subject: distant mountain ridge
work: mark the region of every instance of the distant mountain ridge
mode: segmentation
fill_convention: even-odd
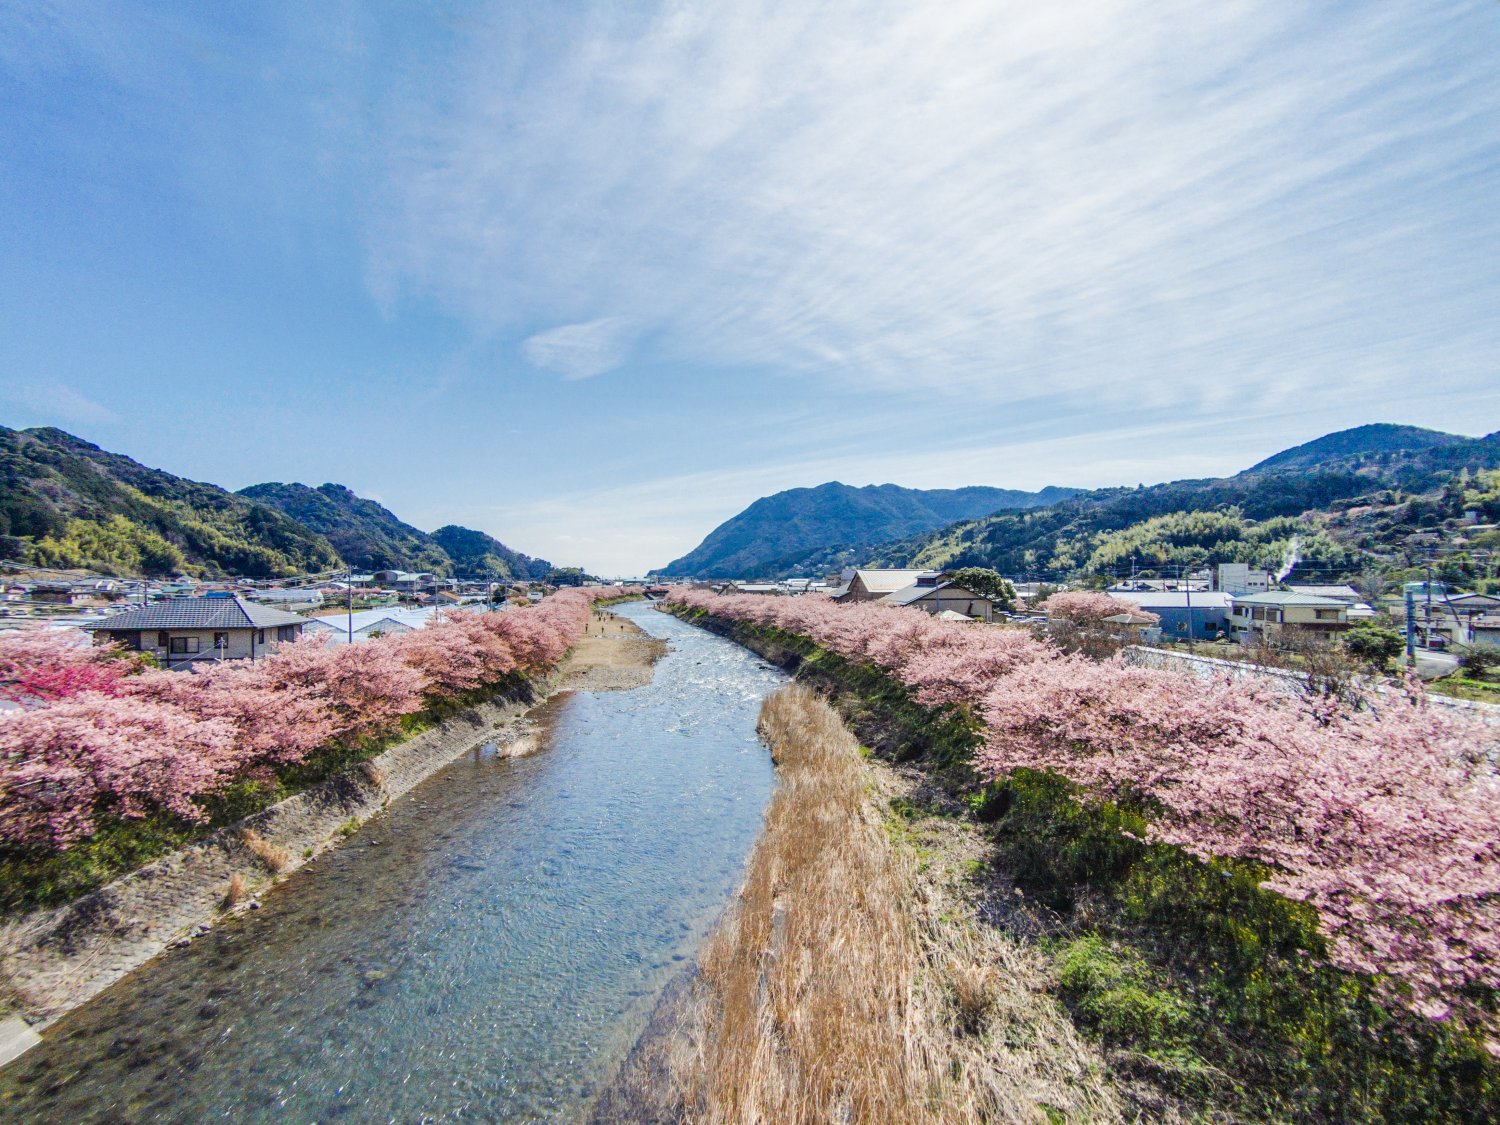
[[[430,539],[452,559],[456,572],[468,576],[492,575],[505,578],[541,580],[555,569],[550,561],[531,557],[512,549],[486,533],[457,525],[445,525],[431,533]]]
[[[378,502],[360,497],[345,486],[328,482],[315,489],[299,483],[268,482],[243,488],[237,494],[271,506],[326,537],[346,563],[360,570],[398,569],[431,572],[446,576],[452,571],[452,559],[423,532],[403,522]]]
[[[552,568],[550,563],[515,551],[486,533],[452,524],[429,534],[405,523],[378,502],[359,496],[342,484],[326,483],[316,488],[298,483],[269,482],[242,488],[238,494],[271,506],[326,537],[349,566],[366,571],[393,569],[429,572],[444,576],[492,576],[499,579],[543,578]]]
[[[1078,490],[1053,487],[1034,492],[979,486],[954,489],[917,490],[890,484],[855,487],[835,481],[814,487],[787,490],[760,499],[713,530],[696,549],[651,573],[703,577],[775,577],[826,565],[851,551],[939,528],[950,523],[1007,508],[1026,509],[1057,503]]]
[[[1375,423],[1336,432],[1278,453],[1251,467],[1244,473],[1254,473],[1318,467],[1330,461],[1371,454],[1418,451],[1459,444],[1471,440],[1462,436],[1413,426],[1388,423]]]
[[[192,481],[150,468],[53,427],[16,430],[0,427],[0,556],[44,566],[89,569],[108,573],[165,575],[191,568],[212,576],[233,575],[268,577],[323,570],[339,565],[338,555],[326,539],[275,509],[211,484]]]
[[[871,565],[938,567],[985,566],[1009,574],[1058,579],[1106,565],[1180,566],[1217,561],[1251,561],[1277,555],[1295,539],[1322,552],[1317,560],[1328,568],[1356,568],[1378,548],[1390,555],[1402,545],[1391,537],[1407,517],[1392,515],[1382,542],[1363,542],[1343,531],[1349,510],[1372,506],[1411,508],[1412,531],[1423,519],[1419,498],[1455,488],[1463,473],[1500,468],[1500,433],[1474,438],[1405,426],[1373,425],[1341,431],[1279,453],[1231,477],[1176,481],[1144,487],[1099,489],[1079,493],[1052,507],[1023,513],[996,513],[877,547],[860,560]],[[1219,513],[1229,521],[1172,519],[1190,513]],[[1279,539],[1262,526],[1280,520]]]
[[[342,485],[261,484],[235,492],[151,468],[51,426],[17,431],[0,426],[0,557],[34,565],[126,575],[162,576],[190,570],[206,577],[279,577],[328,571],[346,564],[365,569],[391,568],[523,580],[546,576],[552,564],[517,552],[484,532],[451,525],[430,535],[404,523],[377,502],[361,498]]]

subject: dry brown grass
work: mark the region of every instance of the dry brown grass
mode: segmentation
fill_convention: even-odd
[[[688,1121],[716,1123],[815,1123],[1044,1122],[1118,1120],[1118,1107],[1096,1060],[1047,991],[1046,972],[1034,953],[992,931],[982,932],[946,901],[937,882],[919,877],[910,848],[893,839],[854,739],[831,708],[804,686],[793,685],[766,701],[760,724],[780,768],[778,784],[739,899],[703,950],[688,1033],[678,1041],[673,1067]]]
[[[229,909],[236,907],[247,898],[249,893],[247,884],[243,874],[236,872],[231,875],[224,898],[224,906]]]
[[[246,828],[241,832],[241,839],[244,844],[272,874],[281,874],[290,868],[294,861],[292,853],[286,848],[266,840],[252,829]]]

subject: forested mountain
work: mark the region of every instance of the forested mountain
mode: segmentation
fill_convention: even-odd
[[[361,498],[342,485],[261,484],[236,492],[152,469],[55,428],[16,430],[0,427],[0,557],[37,566],[83,569],[118,575],[164,576],[185,571],[205,576],[277,577],[326,571],[348,565],[363,569],[391,568],[519,579],[545,577],[552,564],[518,553],[486,533],[451,525],[431,535],[406,524],[376,502]]]
[[[452,559],[428,534],[399,520],[395,515],[375,501],[362,498],[343,485],[326,483],[315,489],[299,483],[270,482],[242,488],[238,494],[271,506],[303,525],[327,537],[347,564],[359,570],[397,569],[430,572],[446,576],[452,572]]]
[[[337,553],[325,538],[276,510],[211,484],[191,481],[141,465],[53,427],[19,430],[0,427],[0,556],[43,566],[86,569],[115,574],[169,575],[186,569],[209,575],[274,576],[315,571],[338,565]]]
[[[1376,423],[1336,432],[1278,453],[1251,467],[1246,473],[1318,468],[1328,462],[1363,456],[1429,450],[1444,446],[1459,445],[1471,440],[1462,436],[1413,426],[1384,423]]]
[[[1433,530],[1483,506],[1487,494],[1474,475],[1500,467],[1500,433],[1477,439],[1401,426],[1367,426],[1331,435],[1276,455],[1233,477],[1177,481],[1149,487],[1089,490],[1043,510],[1001,512],[879,547],[862,560],[875,565],[948,567],[980,565],[1014,575],[1061,578],[1082,573],[1177,567],[1224,561],[1246,561],[1273,567],[1295,553],[1304,569],[1351,575],[1368,568],[1400,568],[1434,545]],[[1463,547],[1470,537],[1449,536],[1444,548]]]
[[[1051,504],[1074,494],[1078,490],[1050,487],[1036,493],[979,486],[956,489],[916,490],[889,484],[858,487],[832,482],[812,488],[790,489],[759,500],[712,531],[695,550],[652,573],[706,577],[776,576],[814,572],[860,550],[1002,509],[1023,509]]]
[[[553,570],[552,564],[546,560],[534,558],[512,549],[486,533],[456,525],[447,525],[432,532],[430,537],[452,560],[457,573],[465,575],[538,580],[546,578]]]

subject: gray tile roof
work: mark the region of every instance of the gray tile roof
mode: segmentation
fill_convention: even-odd
[[[1274,591],[1258,594],[1232,595],[1233,604],[1272,605],[1290,605],[1312,607],[1345,607],[1347,603],[1336,599],[1286,591]]]
[[[989,600],[951,581],[946,581],[930,586],[913,585],[878,599],[882,604],[909,605],[941,591],[949,591],[951,596],[964,596],[976,601]]]
[[[264,628],[306,623],[306,619],[296,614],[246,602],[237,595],[229,597],[209,597],[165,599],[145,607],[134,607],[85,627],[90,630],[121,631],[164,629],[209,629]]]

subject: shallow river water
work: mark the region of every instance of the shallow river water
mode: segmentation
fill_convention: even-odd
[[[761,700],[784,680],[782,674],[737,646],[638,603],[616,609],[671,645],[650,686],[623,693],[569,693],[548,704],[541,752],[511,761],[481,750],[452,763],[374,820],[344,847],[328,853],[264,898],[264,908],[226,923],[190,946],[163,955],[56,1025],[43,1043],[0,1073],[0,1119],[22,1121],[320,1122],[529,1121],[577,1118],[639,1033],[661,988],[694,949],[736,886],[772,786],[772,766],[753,729]]]

